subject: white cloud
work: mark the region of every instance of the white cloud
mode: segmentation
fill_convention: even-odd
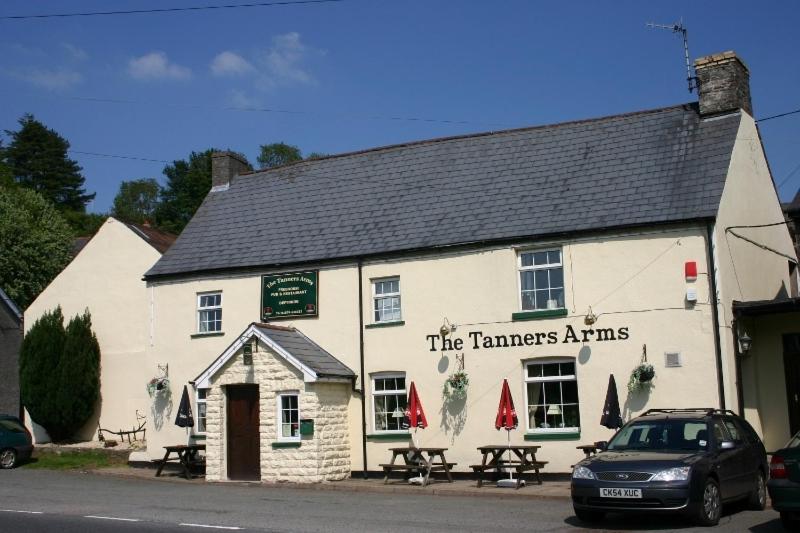
[[[261,103],[258,99],[250,97],[243,91],[236,89],[230,90],[229,99],[230,105],[235,108],[246,109],[259,107]]]
[[[272,47],[266,51],[261,59],[271,82],[283,84],[301,83],[299,84],[315,83],[314,77],[301,65],[310,52],[317,52],[302,43],[300,34],[296,32],[292,32],[276,36],[272,38]]]
[[[190,78],[192,73],[190,69],[170,62],[165,52],[155,51],[140,57],[129,60],[128,73],[135,79],[144,81],[149,80],[185,80]]]
[[[62,49],[66,52],[67,56],[73,60],[78,61],[84,61],[88,59],[88,55],[86,51],[79,47],[68,43],[62,43],[61,45]]]
[[[213,59],[210,67],[212,72],[216,76],[220,76],[231,75],[238,76],[250,73],[256,70],[249,62],[239,55],[230,51],[223,51]]]
[[[30,67],[28,68],[7,70],[6,74],[12,77],[29,83],[33,85],[51,90],[61,90],[69,88],[83,81],[83,77],[79,72],[66,68],[62,67],[50,69]]]

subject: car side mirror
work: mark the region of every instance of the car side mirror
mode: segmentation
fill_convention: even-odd
[[[720,450],[730,450],[736,448],[736,442],[732,441],[723,441],[721,442],[720,443]]]
[[[608,441],[599,441],[595,442],[595,444],[596,448],[597,446],[598,451],[603,451],[607,450],[608,445]]]

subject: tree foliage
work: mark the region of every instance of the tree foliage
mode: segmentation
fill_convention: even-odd
[[[271,168],[302,160],[301,150],[298,147],[281,142],[260,146],[260,153],[256,160],[261,168]]]
[[[47,286],[71,259],[72,237],[69,225],[50,203],[33,191],[17,187],[0,187],[0,286],[23,310]]]
[[[66,156],[70,143],[53,130],[48,128],[28,113],[18,120],[20,128],[18,131],[5,130],[12,142],[2,150],[3,161],[10,169],[14,181],[24,188],[32,189],[54,204],[60,211],[71,211],[84,212],[86,204],[94,198],[96,194],[87,194],[83,187],[85,179],[81,174],[81,167]]]
[[[100,378],[100,350],[96,337],[91,328],[91,317],[88,309],[80,316],[72,317],[65,330],[63,323],[63,316],[60,306],[53,311],[44,313],[34,324],[23,339],[20,355],[20,380],[22,400],[34,421],[43,426],[54,441],[61,441],[74,435],[92,416],[99,398]]]
[[[155,222],[156,209],[159,203],[159,196],[160,188],[158,183],[154,178],[129,181],[123,181],[113,203],[111,214],[117,219],[131,223]]]
[[[163,172],[167,178],[167,183],[161,192],[161,200],[156,210],[156,220],[158,228],[175,233],[180,233],[189,221],[211,188],[211,155],[214,150],[210,149],[203,152],[191,152],[188,161],[182,160],[177,160],[165,167]]]

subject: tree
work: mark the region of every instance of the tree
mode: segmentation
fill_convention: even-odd
[[[38,192],[62,211],[71,211],[84,212],[86,204],[94,198],[95,194],[87,194],[83,187],[85,179],[81,174],[81,167],[74,161],[68,158],[66,154],[71,144],[56,132],[35,119],[33,115],[27,114],[18,120],[20,127],[19,131],[5,131],[12,141],[2,152],[4,162],[10,169],[15,182],[21,186]]]
[[[70,228],[64,219],[51,204],[35,192],[17,187],[0,187],[0,287],[24,310],[64,267],[71,260],[72,238]]]
[[[58,370],[59,362],[64,347],[66,334],[63,325],[63,316],[60,306],[53,311],[44,313],[33,325],[23,339],[20,351],[20,378],[21,400],[33,419],[48,430],[58,424],[61,417],[56,392],[60,378]],[[50,437],[57,438],[52,432]]]
[[[57,393],[57,402],[60,412],[60,423],[53,428],[59,439],[73,436],[88,421],[94,412],[99,397],[100,379],[100,347],[92,328],[90,311],[86,309],[83,315],[73,317],[67,325],[64,345],[58,367],[59,378]],[[48,434],[55,435],[48,427]]]
[[[5,162],[4,149],[2,145],[2,141],[0,141],[0,187],[11,187],[14,183],[12,174],[11,169]]]
[[[33,420],[44,427],[54,441],[61,441],[74,435],[89,419],[94,412],[99,395],[100,359],[100,349],[95,335],[91,329],[91,316],[87,309],[83,315],[72,318],[65,330],[62,311],[59,306],[54,311],[44,313],[34,324],[23,339],[20,354],[20,380],[22,400]]]
[[[263,168],[271,168],[302,160],[300,148],[280,142],[260,146],[260,153],[257,159],[258,164]]]
[[[163,172],[167,178],[167,183],[161,192],[161,200],[159,205],[156,209],[156,222],[158,227],[167,231],[178,234],[187,224],[211,188],[211,155],[214,150],[210,149],[203,152],[192,152],[189,157],[189,161],[177,160],[164,168]]]
[[[160,189],[158,182],[153,178],[128,181],[123,181],[113,203],[111,214],[116,218],[125,222],[134,223],[154,222],[156,210],[159,202],[158,198]]]

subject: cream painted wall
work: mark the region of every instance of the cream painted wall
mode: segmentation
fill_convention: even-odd
[[[545,441],[539,459],[550,461],[547,472],[566,472],[582,455],[575,445],[609,438],[613,432],[598,426],[610,372],[615,374],[627,418],[651,407],[717,406],[716,372],[707,275],[696,280],[698,303],[690,306],[685,299],[684,261],[695,260],[701,267],[707,262],[704,227],[684,226],[626,235],[617,234],[552,243],[563,248],[568,317],[512,322],[511,314],[520,310],[516,247],[498,247],[366,263],[363,268],[363,323],[372,324],[371,279],[400,275],[404,326],[365,329],[366,373],[401,371],[416,383],[431,426],[417,434],[420,444],[449,446],[448,459],[459,463],[455,470],[465,471],[478,459],[477,446],[507,439],[493,427],[503,377],[509,379],[522,426],[511,434],[513,442],[522,442],[526,429],[523,361],[547,357],[564,357],[576,359],[582,424],[580,441]],[[260,281],[258,274],[186,281],[152,283],[154,337],[148,353],[153,373],[157,364],[169,363],[173,389],[173,408],[177,407],[181,387],[214,360],[250,322],[258,320]],[[279,322],[296,327],[358,373],[358,270],[354,264],[320,269],[320,318]],[[464,405],[445,405],[440,394],[444,380],[455,366],[455,352],[431,351],[427,335],[437,334],[444,317],[459,325],[453,337],[461,338],[471,385]],[[196,293],[211,290],[223,290],[223,336],[191,338],[196,329]],[[492,335],[557,331],[557,344],[497,349],[473,348],[469,331]],[[600,318],[594,328],[629,328],[628,340],[561,343],[567,324],[580,331],[589,305]],[[656,368],[655,388],[649,393],[627,397],[626,383],[631,370],[640,362],[643,345],[647,345],[648,358]],[[156,457],[162,446],[186,441],[186,433],[172,424],[172,411],[158,431],[148,434],[150,455]],[[349,408],[352,469],[361,470],[360,403],[355,397]],[[398,442],[369,441],[368,466],[372,471],[389,458],[388,448]],[[681,352],[683,367],[664,368],[664,352]],[[371,385],[367,383],[368,434],[373,434]],[[549,243],[519,243],[545,247]]]
[[[25,311],[26,332],[42,314],[61,306],[66,321],[89,308],[101,351],[101,402],[96,414],[79,433],[79,438],[96,439],[98,419],[102,427],[114,430],[133,428],[136,424],[136,411],[146,415],[148,405],[145,384],[145,345],[147,318],[146,291],[142,276],[160,257],[160,253],[122,223],[109,217],[93,237],[73,260],[51,283]]]
[[[742,118],[731,160],[728,177],[723,193],[714,230],[715,254],[719,280],[718,289],[721,328],[720,332],[724,366],[726,407],[737,410],[735,366],[732,326],[732,301],[758,301],[790,296],[788,264],[791,258],[796,261],[795,251],[784,218],[755,123],[752,117],[742,112]],[[767,250],[732,234],[728,229],[778,252]],[[785,409],[785,403],[764,405],[760,408]],[[737,226],[755,226],[775,223],[779,225],[757,228],[733,228]],[[754,338],[756,344],[760,341]]]

